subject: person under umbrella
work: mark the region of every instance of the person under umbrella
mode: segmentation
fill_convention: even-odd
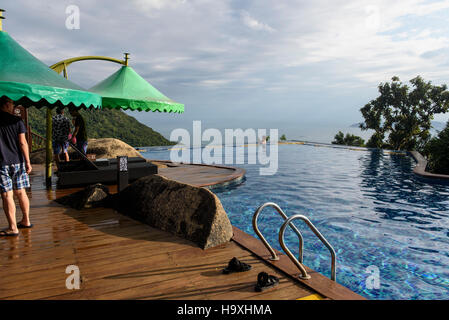
[[[65,161],[68,162],[69,160],[68,150],[69,142],[69,136],[71,129],[70,120],[64,116],[64,108],[57,108],[56,115],[52,117],[52,145],[53,149],[54,159],[58,168],[59,168],[60,154],[63,153]]]
[[[21,119],[13,115],[14,105],[14,101],[3,95],[0,99],[0,191],[3,203],[3,208],[10,228],[0,231],[0,237],[7,236],[19,236],[18,228],[30,228],[33,226],[30,222],[30,203],[25,189],[30,187],[29,174],[32,170],[29,154],[29,149],[25,134],[27,130],[25,125]],[[14,201],[14,195],[18,198],[23,217],[20,223],[16,224],[16,205]]]
[[[72,142],[80,152],[82,152],[85,156],[87,153],[88,141],[86,129],[85,122],[83,118],[77,109],[71,109],[70,112],[73,118],[72,120],[75,128],[73,133],[72,136]]]

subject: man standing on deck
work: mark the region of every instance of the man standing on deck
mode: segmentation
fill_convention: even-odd
[[[84,120],[77,109],[72,109],[70,112],[73,118],[73,124],[75,128],[73,133],[72,136],[72,143],[76,145],[76,148],[80,151],[86,156],[88,143],[87,140],[87,134]]]
[[[52,134],[54,159],[59,170],[60,156],[61,152],[64,156],[64,160],[67,162],[69,161],[69,157],[68,152],[69,140],[68,142],[70,131],[71,131],[70,120],[64,116],[64,112],[63,108],[59,107],[56,111],[56,115],[52,117]]]
[[[25,189],[30,187],[29,177],[28,175],[32,169],[29,156],[29,149],[25,134],[27,130],[23,122],[20,118],[13,115],[14,106],[14,102],[3,95],[0,99],[0,191],[3,203],[3,208],[9,224],[9,228],[0,231],[0,237],[9,236],[15,236],[19,235],[18,228],[32,228],[29,215],[30,205]],[[16,207],[13,196],[15,195],[18,199],[23,215],[22,221],[16,224]]]

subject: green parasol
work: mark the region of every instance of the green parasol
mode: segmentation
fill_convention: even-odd
[[[6,32],[0,30],[0,96],[6,96],[20,104],[27,107],[32,105],[37,107],[48,106],[54,107],[59,106],[72,106],[84,108],[92,107],[97,108],[101,108],[101,96],[87,91],[58,74],[23,48]]]
[[[102,96],[102,105],[108,108],[115,109],[120,108],[126,110],[128,109],[142,111],[148,111],[171,112],[180,113],[184,112],[184,105],[173,101],[164,95],[150,84],[138,74],[130,66],[122,66],[119,70],[90,89],[89,90]]]

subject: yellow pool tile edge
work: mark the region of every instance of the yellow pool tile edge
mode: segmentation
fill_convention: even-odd
[[[297,300],[324,300],[324,297],[318,294],[314,294],[304,297],[296,299]]]

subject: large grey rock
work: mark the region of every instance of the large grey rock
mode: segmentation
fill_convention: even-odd
[[[170,180],[158,175],[153,175],[139,179],[117,194],[111,197],[110,205],[120,212],[159,229],[169,232],[194,242],[204,249],[212,247],[228,242],[233,235],[232,226],[225,211],[216,195],[206,189],[193,186]]]
[[[112,138],[99,138],[97,139],[89,139],[87,153],[90,154],[95,154],[97,159],[104,158],[108,159],[115,158],[119,156],[138,157],[143,158],[141,154],[137,151],[133,147],[118,139]],[[78,156],[74,151],[70,151],[69,154],[71,158],[75,156],[76,157]],[[73,150],[70,147],[69,150]]]
[[[91,185],[78,192],[56,199],[55,201],[61,204],[66,205],[79,210],[87,208],[99,207],[104,205],[104,202],[110,194],[109,193],[109,189],[105,186],[101,184],[94,184],[96,185]]]
[[[143,158],[141,154],[132,147],[124,142],[120,140],[112,138],[100,138],[96,139],[88,139],[88,148],[87,153],[91,154],[95,154],[97,159],[104,158],[110,159],[111,158],[115,158],[118,156],[139,157]],[[44,148],[43,150],[35,151],[30,154],[30,160],[32,164],[45,164],[46,158],[46,151]],[[79,157],[69,146],[69,153],[70,159]]]

